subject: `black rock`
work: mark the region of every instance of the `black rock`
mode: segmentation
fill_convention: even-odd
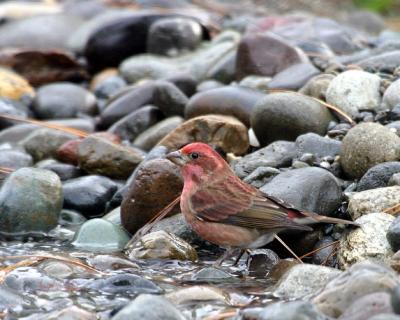
[[[393,174],[400,172],[400,162],[386,162],[377,165],[371,168],[364,174],[360,180],[357,185],[357,191],[361,191],[366,190],[383,187],[387,186],[389,181]]]
[[[396,252],[399,250],[400,250],[400,217],[397,217],[391,224],[387,232],[386,236],[389,243],[393,251]]]
[[[251,251],[247,261],[247,264],[250,276],[261,277],[265,277],[280,260],[278,255],[273,251],[269,249],[256,249]]]
[[[105,212],[106,203],[110,200],[118,188],[117,184],[108,178],[101,176],[91,175],[93,176],[87,176],[66,181],[63,186],[64,202],[64,208],[76,210],[81,213],[86,217],[95,217],[103,215]]]

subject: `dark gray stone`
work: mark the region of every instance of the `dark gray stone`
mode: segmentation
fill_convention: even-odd
[[[296,208],[321,214],[328,215],[335,211],[341,205],[342,194],[340,186],[336,178],[328,171],[320,168],[312,167],[307,167],[284,172],[275,177],[273,180],[260,189],[262,191],[270,195],[274,196],[292,204]]]
[[[43,160],[37,163],[36,166],[38,168],[52,171],[57,174],[62,181],[68,180],[70,179],[77,178],[82,175],[83,172],[77,167],[73,165],[65,163],[60,162],[52,159],[47,159],[49,160]]]
[[[360,180],[357,185],[357,191],[362,191],[376,188],[385,187],[387,186],[389,181],[393,174],[400,172],[400,162],[385,162],[375,166],[371,168],[364,174]]]
[[[393,251],[394,252],[398,252],[396,251],[400,250],[400,217],[397,217],[391,224],[387,232],[386,236],[389,243]]]
[[[113,294],[120,294],[133,293],[138,294],[145,293],[154,294],[161,293],[162,289],[156,285],[151,281],[134,274],[116,274],[118,275],[113,275],[105,279],[99,279],[88,285],[88,288],[100,291]]]
[[[0,151],[0,167],[5,167],[17,169],[24,167],[28,167],[33,165],[33,161],[31,156],[27,153],[20,150],[12,149],[6,149]]]
[[[314,155],[318,158],[322,158],[327,156],[334,157],[340,154],[341,150],[341,142],[333,139],[322,137],[314,133],[308,133],[298,137],[295,142],[297,155],[299,158],[302,154],[309,153]]]

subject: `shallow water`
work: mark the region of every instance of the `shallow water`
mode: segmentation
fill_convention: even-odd
[[[189,319],[203,319],[209,316],[243,307],[264,305],[273,299],[268,289],[274,282],[267,277],[255,278],[248,276],[244,258],[239,262],[238,266],[232,267],[233,260],[226,261],[220,269],[232,274],[232,278],[210,281],[200,281],[193,278],[197,271],[212,265],[216,258],[212,252],[205,250],[199,251],[199,262],[194,263],[168,260],[130,261],[120,252],[103,254],[77,250],[66,242],[51,238],[43,240],[15,241],[0,242],[0,265],[2,269],[33,256],[51,255],[71,259],[77,259],[99,271],[89,270],[76,265],[53,259],[47,259],[32,265],[18,267],[6,275],[0,271],[0,278],[3,282],[0,288],[11,288],[14,293],[23,297],[24,303],[11,306],[5,315],[5,319],[45,319],[49,313],[74,305],[97,314],[100,319],[108,319],[143,290],[152,293],[169,295],[175,293],[170,299]],[[130,274],[137,275],[152,281],[162,290],[151,288],[136,288],[127,284],[123,277],[111,286],[99,286],[101,279],[107,279],[113,276]],[[204,285],[214,289],[202,295],[201,301],[191,299],[191,292],[198,300],[200,295],[195,291],[179,294],[178,289]],[[26,256],[17,260],[15,256]]]

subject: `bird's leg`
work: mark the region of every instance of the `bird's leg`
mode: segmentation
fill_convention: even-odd
[[[225,259],[226,260],[229,257],[233,250],[231,247],[227,247],[226,250],[223,255],[214,262],[213,267],[217,267],[221,266],[221,265]]]
[[[233,266],[237,266],[237,265],[244,254],[247,253],[249,254],[250,250],[249,252],[249,249],[241,249],[241,250],[233,265]]]

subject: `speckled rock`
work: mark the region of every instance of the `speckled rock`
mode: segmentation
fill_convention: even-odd
[[[163,138],[158,144],[159,145],[164,146],[171,150],[176,150],[185,145],[192,142],[203,142],[208,144],[215,148],[220,148],[227,153],[231,152],[239,155],[245,153],[249,147],[249,141],[247,129],[245,125],[235,118],[221,115],[207,115],[194,118],[187,121]]]
[[[292,92],[285,93],[276,93],[270,94],[259,100],[254,107],[251,117],[251,125],[258,139],[262,146],[266,145],[277,140],[285,140],[294,141],[299,135],[312,132],[322,135],[326,133],[329,122],[333,120],[333,117],[325,106],[307,96]]]
[[[183,240],[175,236],[164,231],[158,231],[144,235],[135,245],[130,245],[126,248],[126,252],[130,259],[165,259],[188,260],[193,261],[197,260],[197,255],[196,250]]]
[[[382,100],[382,108],[387,110],[391,110],[397,105],[400,103],[400,93],[399,95],[400,87],[400,80],[395,80],[385,91]]]
[[[330,83],[326,93],[327,102],[336,106],[346,113],[355,117],[360,110],[378,110],[380,105],[380,85],[381,79],[376,75],[364,71],[354,70],[350,70],[342,73],[335,77]]]
[[[78,158],[79,166],[84,170],[92,174],[98,174],[107,176],[113,178],[121,178],[123,179],[128,177],[139,163],[143,160],[143,154],[138,150],[113,143],[104,139],[93,136],[89,136],[81,141],[78,146]]]
[[[359,298],[375,292],[391,292],[394,287],[400,283],[399,277],[393,270],[386,266],[381,264],[377,264],[370,261],[357,263],[341,274],[329,282],[322,290],[312,301],[317,307],[321,311],[328,316],[338,318],[355,300]]]
[[[391,177],[395,174],[400,172],[400,160],[395,162],[387,162],[379,164],[371,168],[365,173],[357,184],[357,191],[362,191],[377,188],[383,187],[387,186]]]
[[[368,169],[380,163],[399,160],[400,158],[400,138],[388,128],[376,123],[361,123],[354,127],[348,132],[343,140],[341,158],[341,164],[344,170],[350,177],[359,178],[366,173]]]
[[[394,220],[394,216],[384,213],[370,213],[363,216],[354,221],[360,225],[360,227],[353,230],[343,239],[338,254],[338,262],[342,268],[348,268],[355,263],[369,259],[384,262],[389,260],[393,254],[391,247],[386,237],[386,234],[390,225]]]
[[[320,136],[314,133],[308,133],[298,137],[295,142],[297,155],[299,157],[305,153],[309,153],[314,155],[319,158],[329,156],[334,157],[340,154],[341,150],[341,142],[336,140]]]
[[[124,228],[133,234],[146,223],[152,219],[157,213],[179,196],[183,186],[182,179],[180,173],[179,168],[166,159],[154,159],[145,162],[136,172],[129,186],[129,190],[124,199],[121,206],[121,220]],[[178,212],[177,210],[173,210],[172,213]]]
[[[306,95],[325,100],[326,96],[326,92],[328,88],[330,83],[333,79],[335,75],[327,74],[322,74],[314,77],[309,80],[300,90],[300,92]]]
[[[22,168],[12,173],[4,183],[0,191],[0,232],[6,234],[32,234],[48,232],[57,225],[59,215],[61,211],[63,199],[60,179],[54,172],[39,169],[27,168]]]
[[[285,273],[276,285],[273,295],[284,300],[290,300],[305,299],[310,296],[314,295],[332,279],[342,273],[339,270],[327,267],[308,264],[300,264],[292,267]]]
[[[22,77],[14,72],[4,68],[0,68],[0,97],[12,100],[17,100],[26,99],[30,100],[34,97],[35,93],[34,89],[30,85],[27,80]],[[1,41],[1,34],[0,36],[0,43]]]
[[[348,211],[354,220],[358,218],[363,215],[376,212],[381,212],[386,209],[396,205],[400,202],[400,186],[393,186],[391,187],[387,187],[368,190],[356,193],[350,196]]]

